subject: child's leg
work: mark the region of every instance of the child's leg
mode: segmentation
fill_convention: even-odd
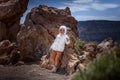
[[[55,66],[58,68],[60,64],[60,61],[62,53],[58,51],[57,50],[57,54],[55,58]]]
[[[55,66],[55,58],[57,54],[56,51],[52,50],[51,57],[52,64]]]

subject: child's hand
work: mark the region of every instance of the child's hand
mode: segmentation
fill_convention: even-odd
[[[71,36],[70,32],[68,35],[67,33],[68,38],[72,37]]]
[[[51,47],[49,50],[49,53],[53,52],[52,51]]]

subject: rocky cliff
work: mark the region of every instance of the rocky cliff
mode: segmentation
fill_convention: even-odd
[[[71,16],[71,13],[69,8],[68,7],[64,9],[58,9],[53,7],[49,7],[44,5],[39,5],[41,6],[32,9],[30,13],[28,13],[28,14],[25,21],[24,25],[22,25],[20,32],[19,32],[17,37],[17,41],[19,48],[20,49],[22,54],[23,54],[25,58],[22,60],[28,60],[28,58],[33,61],[37,59],[38,61],[44,54],[48,54],[49,53],[49,49],[52,43],[59,31],[59,29],[58,31],[60,25],[66,25],[69,29],[68,34],[70,35],[71,41],[70,45],[66,47],[66,49],[64,53],[68,55],[69,54],[74,54],[74,45],[78,36],[77,26],[77,22],[74,17]],[[63,61],[67,61],[69,60],[65,60]],[[67,59],[66,57],[65,59]]]
[[[11,41],[16,41],[16,37],[18,32],[20,29],[20,24],[19,26],[20,22],[20,19],[25,11],[26,11],[28,2],[28,0],[0,0],[0,41],[7,39]]]
[[[80,30],[79,38],[82,40],[89,41],[95,41],[100,42],[104,39],[110,37],[115,41],[119,43],[120,43],[120,36],[119,38],[120,32],[120,21],[108,21],[102,20],[94,21],[90,20],[92,21],[80,21],[78,22],[78,26]]]

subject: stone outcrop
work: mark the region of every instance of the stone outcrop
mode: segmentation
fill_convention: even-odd
[[[107,53],[109,53],[110,54],[113,50],[114,52],[115,47],[116,49],[117,43],[116,45],[112,38],[108,38],[106,39],[105,39],[100,43],[97,45],[97,55],[98,53],[97,58],[98,58],[103,55]]]
[[[0,0],[0,41],[8,39],[8,40],[12,41],[16,41],[16,37],[18,32],[20,29],[20,19],[25,11],[26,11],[28,2],[28,0]]]
[[[68,33],[72,35],[71,38],[72,42],[70,46],[68,47],[74,48],[75,39],[76,39],[78,34],[77,33],[77,21],[70,15],[70,11],[69,8],[64,9],[60,9],[62,10],[56,8],[44,6],[42,5],[36,8],[33,8],[30,13],[29,12],[26,18],[25,22],[20,31],[18,34],[17,38],[17,42],[18,42],[21,49],[22,52],[23,50],[23,53],[31,55],[35,57],[39,57],[38,58],[44,54],[48,53],[49,48],[59,31],[58,30],[60,25],[65,25],[69,28],[69,32]]]
[[[97,44],[95,43],[93,43],[89,42],[91,43],[86,43],[83,47],[83,51],[82,49],[80,56],[79,54],[79,58],[81,62],[86,64],[95,59],[96,59],[97,51]]]
[[[32,9],[30,13],[29,12],[26,18],[25,22],[17,36],[17,41],[19,48],[20,49],[22,54],[23,54],[27,57],[28,56],[32,56],[30,57],[36,60],[38,60],[44,55],[49,54],[49,49],[59,31],[59,26],[62,25],[66,25],[68,27],[68,31],[67,34],[70,35],[71,42],[70,45],[66,46],[61,62],[61,68],[65,68],[65,70],[68,66],[68,62],[71,58],[72,57],[70,56],[75,54],[74,46],[78,36],[77,26],[77,22],[74,17],[71,16],[71,13],[69,8],[68,7],[64,9],[59,9],[52,7],[45,6],[43,5],[39,5],[41,6]],[[49,63],[48,59],[47,62],[42,62],[44,63]],[[46,59],[45,56],[41,59]],[[48,64],[45,66],[47,67]],[[49,57],[48,58],[49,60]]]
[[[104,40],[98,44],[96,43],[87,43],[83,46],[83,50],[81,51],[81,55],[78,55],[80,62],[78,65],[78,68],[81,70],[85,69],[85,68],[88,64],[90,62],[93,60],[97,60],[102,56],[107,54],[111,54],[115,49],[117,45],[116,46],[112,38],[108,38]]]
[[[5,41],[0,42],[0,64],[7,65],[11,64],[15,64],[19,62],[17,61],[20,61],[22,57],[18,48],[16,44],[17,43],[12,43],[8,40],[3,40]]]

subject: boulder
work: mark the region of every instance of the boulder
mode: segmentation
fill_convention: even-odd
[[[70,54],[70,58],[68,62],[66,70],[69,75],[70,73],[70,75],[75,72],[77,68],[79,63],[80,63],[80,61],[77,56],[76,54]]]
[[[83,60],[85,60],[85,62],[88,62],[96,58],[97,52],[96,53],[97,48],[97,44],[93,43],[86,43],[83,47],[83,51],[81,52]],[[81,56],[80,55],[80,57],[81,57]]]
[[[19,50],[17,47],[16,43],[12,43],[8,40],[3,40],[5,41],[0,42],[0,64],[7,65],[11,64],[15,64],[22,58]]]
[[[102,56],[106,54],[110,54],[111,52],[115,50],[116,47],[113,40],[111,39],[113,38],[108,38],[104,40],[100,43],[97,43],[99,44],[89,42],[87,43],[83,46],[83,50],[81,51],[81,55],[79,55],[80,64],[79,62],[80,65],[81,65],[81,64],[85,66],[90,62],[93,60],[97,60],[98,59]],[[78,65],[79,69],[81,67],[82,68],[84,67],[82,67]]]
[[[106,51],[110,51],[108,50],[114,46],[114,44],[112,38],[108,38],[102,41],[102,42],[97,45],[98,50],[99,52]]]
[[[0,41],[8,39],[8,40],[12,41],[16,41],[16,37],[18,32],[20,29],[20,19],[25,11],[26,11],[28,3],[28,0],[1,0],[0,3]]]
[[[61,68],[65,68],[67,70],[68,65],[69,67],[69,63],[68,63],[71,58],[71,54],[72,55],[76,54],[74,49],[75,43],[77,39],[78,35],[77,26],[77,22],[74,17],[71,16],[71,13],[69,8],[68,7],[64,9],[58,9],[53,7],[49,7],[44,5],[39,5],[41,6],[32,9],[28,14],[25,21],[24,25],[22,25],[21,29],[18,34],[17,37],[17,41],[19,48],[20,49],[22,54],[26,56],[30,56],[34,58],[36,60],[41,60],[41,57],[44,55],[49,54],[49,49],[59,31],[59,26],[62,25],[66,25],[68,29],[68,33],[66,34],[70,35],[71,42],[70,45],[66,46],[65,50],[63,54],[63,56],[61,60]],[[48,59],[44,58],[42,58],[43,64],[42,62],[40,63],[47,66],[49,62]]]
[[[50,55],[48,58],[48,55],[44,55],[43,57],[42,55],[41,61],[41,65],[40,66],[47,69],[52,69],[53,66],[50,64],[52,64],[50,59]]]
[[[108,38],[106,39],[105,39],[100,43],[97,45],[97,56],[98,58],[103,55],[107,53],[109,53],[110,54],[113,50],[114,52],[114,48],[115,49],[117,45],[116,46],[112,38]]]

